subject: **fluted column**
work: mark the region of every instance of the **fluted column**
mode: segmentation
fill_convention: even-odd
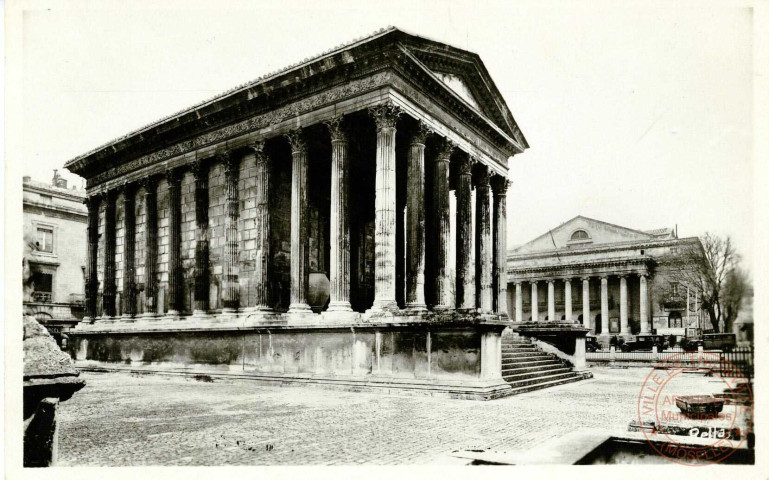
[[[426,311],[425,296],[425,196],[424,192],[425,178],[424,156],[425,152],[425,139],[431,132],[425,125],[420,122],[412,137],[409,149],[408,162],[407,216],[407,241],[406,262],[407,266],[406,289],[406,307],[413,311]]]
[[[145,234],[146,238],[145,245],[145,311],[142,316],[147,317],[154,317],[157,312],[157,293],[158,289],[157,276],[157,251],[158,247],[157,242],[158,215],[157,206],[157,177],[152,176],[143,178],[140,182],[145,190],[145,201],[146,215]]]
[[[92,323],[96,315],[97,310],[98,290],[99,285],[97,272],[98,256],[98,243],[99,235],[98,230],[100,195],[96,194],[86,198],[84,202],[88,210],[88,220],[87,235],[88,239],[87,246],[85,301],[86,310],[83,323]]]
[[[104,228],[105,236],[104,265],[103,311],[105,317],[115,317],[116,313],[116,280],[115,276],[116,272],[115,260],[116,240],[116,223],[115,219],[116,201],[116,191],[107,191],[106,198]]]
[[[308,186],[307,171],[307,147],[304,135],[301,128],[290,132],[286,137],[290,144],[292,153],[291,228],[291,249],[290,270],[291,280],[289,313],[311,313],[311,309],[307,301],[308,276],[306,270],[308,262],[307,236],[308,232],[308,203],[307,190]]]
[[[538,306],[538,300],[537,281],[531,281],[531,306],[532,322],[539,322],[538,315],[539,317]]]
[[[470,310],[475,308],[474,292],[475,288],[471,273],[472,221],[471,186],[471,173],[472,161],[468,156],[463,154],[457,162],[458,170],[456,193],[456,223],[457,227],[456,248],[456,307],[465,310]]]
[[[208,165],[199,160],[192,165],[192,171],[195,181],[195,217],[196,221],[195,240],[195,275],[194,282],[195,286],[194,297],[193,315],[198,316],[205,315],[209,309],[210,287],[209,254],[209,193],[208,184],[209,172]]]
[[[332,152],[331,165],[330,257],[330,298],[328,311],[351,311],[350,294],[350,239],[348,197],[349,179],[348,140],[342,116],[337,116],[327,123],[331,138],[331,148]]]
[[[493,289],[493,307],[495,312],[503,316],[507,315],[507,266],[506,257],[507,253],[506,242],[506,194],[509,182],[506,178],[499,175],[494,175],[491,180],[491,186],[493,190],[493,216],[492,220],[493,234],[493,244],[492,248],[493,254],[492,279]],[[516,309],[516,321],[523,321],[522,313],[519,317]]]
[[[621,275],[620,278],[620,334],[625,336],[630,334],[628,322],[627,289],[627,279],[625,275]]]
[[[240,163],[240,157],[232,152],[220,156],[224,165],[225,177],[225,199],[226,213],[224,221],[224,244],[222,260],[222,313],[232,313],[238,310],[239,303],[239,269],[238,246],[238,221],[239,213],[238,190],[238,182]]]
[[[434,267],[433,289],[434,297],[433,310],[439,310],[451,308],[450,294],[451,290],[450,282],[449,251],[451,234],[450,225],[449,184],[449,170],[450,158],[455,147],[453,143],[447,139],[442,139],[438,147],[433,170],[432,215],[433,234],[431,241],[433,249]]]
[[[181,180],[182,172],[178,169],[168,169],[166,173],[169,197],[169,212],[168,269],[168,296],[169,306],[167,315],[171,317],[177,316],[184,310],[183,289],[183,271],[181,259]]]
[[[270,158],[264,150],[264,142],[259,142],[249,145],[255,155],[256,178],[255,207],[256,255],[252,281],[255,293],[255,304],[251,309],[255,311],[272,311],[272,303],[270,286],[271,266],[271,248],[270,211],[271,171]]]
[[[564,279],[564,294],[565,322],[570,323],[572,322],[572,288],[570,279]]]
[[[600,277],[601,283],[601,335],[605,336],[609,336],[609,323],[608,292],[608,277],[604,275]]]
[[[375,210],[375,296],[372,309],[376,311],[392,311],[398,309],[395,293],[395,276],[396,248],[395,244],[396,228],[396,161],[395,154],[396,124],[400,111],[399,107],[388,102],[370,108],[370,112],[376,122],[377,134],[376,163]]]
[[[557,321],[556,317],[555,306],[555,280],[547,280],[548,288],[548,319],[551,323]]]
[[[595,330],[592,326],[590,315],[591,315],[590,304],[589,281],[589,277],[582,277],[582,292],[583,314],[583,326],[590,328],[593,334]]]
[[[123,312],[125,317],[130,318],[135,316],[136,312],[135,264],[135,229],[136,225],[135,216],[135,198],[136,190],[134,184],[125,184],[122,186],[124,198],[124,212],[125,224],[123,268]]]
[[[515,321],[520,322],[524,321],[523,316],[523,309],[522,286],[522,282],[515,282]]]
[[[482,313],[491,313],[493,308],[492,264],[493,260],[492,249],[492,230],[490,210],[490,175],[487,167],[482,165],[479,169],[476,181],[475,250],[475,271],[476,305]]]
[[[649,320],[648,305],[648,296],[647,277],[644,273],[639,276],[640,286],[639,290],[640,296],[640,313],[641,333],[651,333],[651,328]]]

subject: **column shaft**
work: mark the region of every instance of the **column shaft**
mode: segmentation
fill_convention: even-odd
[[[432,216],[433,228],[434,272],[433,285],[434,303],[433,308],[437,310],[451,308],[451,302],[450,269],[448,264],[451,233],[450,226],[449,185],[449,168],[450,158],[454,148],[454,144],[444,138],[438,148],[433,171],[433,203]]]
[[[330,294],[329,311],[351,311],[350,296],[350,239],[348,197],[349,171],[348,160],[348,139],[342,123],[342,117],[337,117],[327,123],[331,136],[332,157],[331,162],[331,197],[330,228]]]
[[[167,314],[171,316],[177,316],[184,310],[183,287],[183,273],[181,257],[181,171],[175,169],[166,171],[169,196],[169,209],[168,278],[168,296],[169,306]]]
[[[115,276],[116,272],[115,263],[116,235],[115,209],[116,197],[116,192],[110,190],[106,195],[105,217],[104,224],[105,238],[104,263],[103,311],[105,317],[114,317],[116,314],[116,280]]]
[[[555,280],[548,280],[548,318],[551,323],[559,320],[554,317],[556,317],[555,306]]]
[[[145,233],[146,237],[145,248],[145,311],[142,316],[154,316],[157,312],[157,293],[158,289],[157,278],[157,253],[158,249],[157,240],[158,215],[157,206],[157,181],[156,177],[148,177],[142,180],[142,184],[145,190],[145,198],[146,218]]]
[[[225,175],[225,199],[226,213],[224,221],[224,244],[222,260],[222,313],[234,313],[239,307],[239,265],[238,242],[238,223],[239,211],[238,182],[240,163],[240,157],[231,152],[221,157],[224,165]]]
[[[457,200],[456,215],[457,234],[456,241],[456,307],[465,310],[475,309],[474,292],[475,288],[471,273],[472,223],[471,182],[471,159],[463,154],[457,163],[458,169],[456,196]]]
[[[648,310],[648,298],[647,275],[640,275],[639,279],[640,281],[640,313],[641,333],[651,333]]]
[[[532,322],[539,322],[538,299],[538,290],[537,281],[531,281],[531,304]]]
[[[602,276],[601,279],[601,335],[608,336],[609,334],[609,323],[608,292],[608,279],[606,276]]]
[[[425,147],[425,140],[430,131],[420,122],[412,138],[409,149],[408,164],[407,215],[407,239],[406,262],[407,266],[406,287],[406,307],[412,310],[425,310],[425,213],[424,195],[425,173],[424,161]]]
[[[572,322],[572,288],[570,279],[564,279],[564,290],[565,296],[564,300],[565,308],[565,322],[570,323]]]
[[[209,172],[206,164],[199,162],[193,165],[193,174],[195,178],[195,216],[196,220],[195,243],[195,285],[193,315],[204,315],[209,309],[210,288],[209,257],[209,197],[208,180]]]
[[[270,283],[271,269],[271,246],[270,211],[271,171],[270,158],[264,151],[264,142],[259,142],[250,146],[255,154],[256,179],[255,218],[254,216],[256,235],[256,255],[253,276],[253,281],[255,297],[255,304],[253,309],[257,311],[272,311],[272,306]]]
[[[520,322],[524,321],[523,316],[523,305],[522,290],[522,286],[521,282],[515,282],[515,321]]]
[[[93,195],[86,198],[85,203],[88,209],[88,221],[87,234],[88,238],[87,249],[86,271],[85,304],[86,308],[84,322],[87,323],[92,322],[96,315],[97,310],[98,290],[99,285],[97,272],[98,256],[98,237],[99,205],[101,198],[99,195]]]
[[[506,233],[506,194],[509,183],[507,179],[496,174],[492,179],[491,184],[493,191],[493,244],[492,248],[493,254],[492,279],[493,299],[493,310],[502,316],[507,314],[507,290]],[[518,308],[516,299],[516,321],[523,321],[522,315],[518,315]]]
[[[583,326],[590,328],[592,333],[595,332],[591,319],[589,284],[589,277],[582,278],[582,288]]]
[[[485,166],[480,169],[476,185],[476,210],[475,249],[476,307],[485,313],[491,313],[493,309],[493,296],[492,266],[493,260],[492,229],[490,211],[489,170]]]
[[[627,293],[627,279],[625,276],[621,276],[620,280],[620,331],[621,335],[628,335],[630,334],[628,322]]]
[[[400,112],[398,107],[390,103],[384,103],[371,108],[370,111],[375,120],[377,129],[375,204],[375,297],[372,309],[378,311],[392,311],[398,309],[395,292],[396,288],[395,276],[396,272],[396,247],[395,243],[396,233],[396,157],[395,152],[396,122]]]
[[[124,216],[125,220],[123,282],[123,312],[126,317],[133,317],[136,313],[135,264],[135,229],[136,225],[135,216],[135,185],[125,185],[123,189],[124,197]]]
[[[308,229],[308,203],[307,190],[308,186],[307,171],[307,147],[302,130],[295,130],[286,135],[292,149],[292,181],[291,222],[291,251],[290,268],[291,280],[289,313],[310,313],[311,309],[307,301],[308,276],[306,269],[308,262],[307,237]]]

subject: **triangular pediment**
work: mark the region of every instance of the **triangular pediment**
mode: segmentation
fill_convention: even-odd
[[[482,114],[513,139],[522,148],[528,148],[528,144],[513,117],[507,105],[478,55],[473,53],[420,37],[409,35],[403,39],[404,49],[428,72],[433,75],[470,106]]]
[[[454,73],[435,71],[436,76],[454,91],[458,95],[469,103],[479,111],[483,112],[483,110],[479,103],[475,98],[470,89],[466,81],[460,76]]]
[[[646,241],[654,239],[654,235],[640,231],[581,216],[577,216],[514,250],[516,254],[547,251],[553,251],[563,249],[586,248],[603,245],[639,241]]]

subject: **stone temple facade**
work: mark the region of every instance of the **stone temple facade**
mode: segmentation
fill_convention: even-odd
[[[638,334],[684,335],[687,327],[700,328],[705,321],[693,288],[689,290],[675,270],[681,268],[680,256],[703,251],[698,237],[679,238],[672,228],[640,231],[581,216],[577,216],[529,242],[510,251],[507,258],[509,307],[511,317],[517,322],[561,322],[583,324],[605,344],[613,336],[629,337]]]
[[[266,76],[131,133],[68,162],[65,168],[87,179],[88,222],[86,315],[72,339],[72,355],[82,365],[217,372],[271,381],[351,385],[491,399],[509,389],[500,376],[501,332],[508,325],[504,260],[508,159],[529,147],[478,55],[390,28]],[[455,218],[451,219],[450,198],[456,201]]]

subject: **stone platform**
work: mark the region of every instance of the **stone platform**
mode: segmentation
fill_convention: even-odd
[[[469,313],[426,313],[410,315],[395,312],[339,315],[255,314],[232,314],[132,320],[122,319],[98,320],[91,324],[82,324],[71,334],[70,352],[78,368],[156,372],[245,378],[270,384],[300,384],[357,391],[365,390],[483,400],[501,397],[512,393],[512,387],[503,380],[501,369],[501,333],[509,324],[498,316]]]

